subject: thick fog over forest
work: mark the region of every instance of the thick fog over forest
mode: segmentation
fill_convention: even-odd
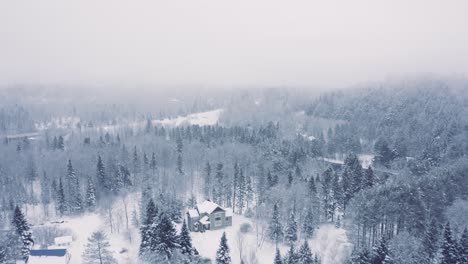
[[[468,21],[466,1],[275,1],[107,1],[22,1],[0,2],[0,264],[24,263],[31,264],[106,264],[195,263],[238,264],[468,264]]]

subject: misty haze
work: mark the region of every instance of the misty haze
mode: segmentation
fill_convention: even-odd
[[[460,0],[265,1],[213,1],[147,1],[105,0],[97,1],[19,0],[0,2],[0,264],[209,264],[468,264],[468,2]]]

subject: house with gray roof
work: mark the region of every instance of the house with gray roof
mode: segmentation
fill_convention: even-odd
[[[186,214],[187,216],[187,225],[190,231],[195,232],[203,232],[206,230],[215,230],[224,228],[232,225],[232,217],[233,213],[232,208],[223,208],[217,204],[213,202],[209,201],[205,201],[198,204],[193,208],[188,210]]]

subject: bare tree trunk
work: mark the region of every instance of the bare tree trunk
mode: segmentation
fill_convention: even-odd
[[[122,197],[122,203],[123,201],[125,215],[126,221],[126,228],[128,231],[129,227],[129,223],[128,212],[128,208],[127,204],[126,195]]]

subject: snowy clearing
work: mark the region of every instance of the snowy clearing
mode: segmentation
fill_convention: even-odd
[[[159,125],[173,127],[173,126],[190,125],[197,125],[202,126],[215,125],[218,123],[220,116],[224,110],[222,109],[218,109],[210,111],[196,113],[185,116],[179,116],[175,118],[167,118],[160,120],[152,120],[153,125]]]
[[[194,245],[202,256],[215,260],[216,253],[222,233],[226,232],[231,258],[234,263],[240,263],[240,253],[239,249],[241,249],[244,260],[250,262],[254,256],[259,264],[268,264],[272,263],[275,255],[275,247],[274,243],[262,240],[260,235],[257,241],[257,231],[256,226],[250,219],[240,215],[233,215],[233,225],[224,229],[218,230],[210,230],[203,233],[191,233]],[[309,240],[309,245],[313,253],[319,255],[322,259],[322,264],[337,264],[342,263],[351,252],[352,248],[352,244],[348,242],[345,230],[337,228],[331,224],[320,225],[320,228],[315,231],[313,239]],[[247,233],[239,233],[240,226],[245,223],[251,224],[252,230]],[[289,248],[286,244],[279,245],[282,256],[284,256]],[[302,241],[297,243],[296,250],[300,247]],[[259,226],[259,233],[261,233],[261,227]]]

